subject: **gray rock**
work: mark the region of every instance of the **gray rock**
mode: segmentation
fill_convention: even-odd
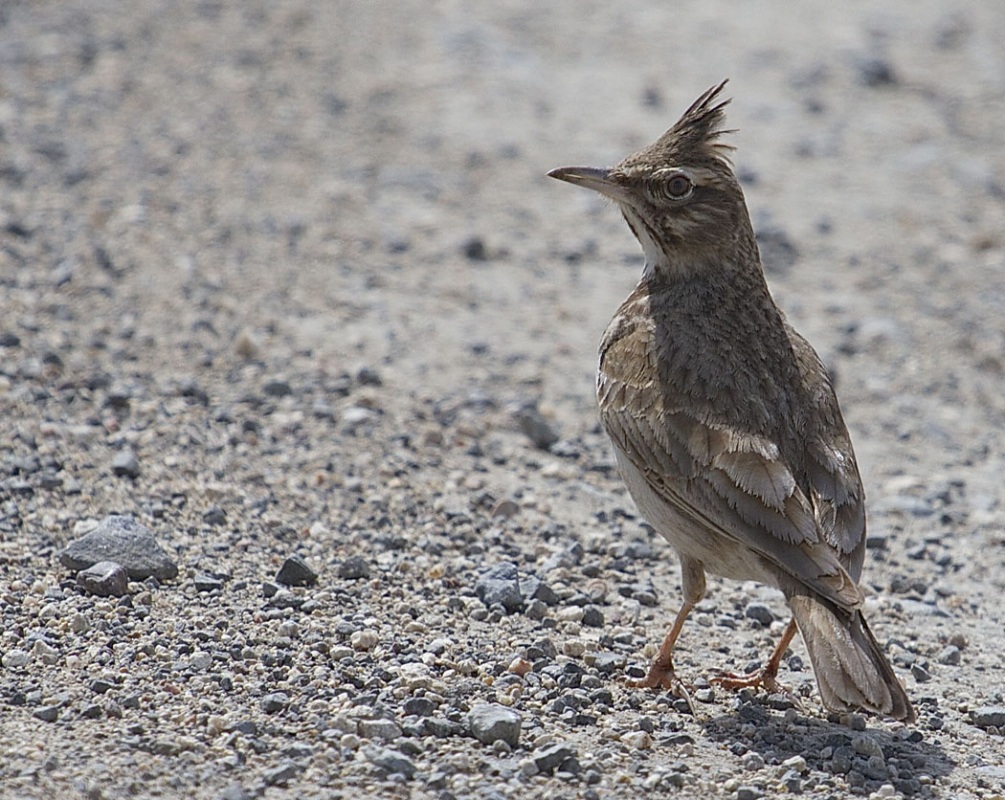
[[[514,414],[521,430],[537,448],[546,450],[556,443],[560,438],[538,408],[536,401],[529,401],[522,404]]]
[[[38,719],[45,722],[54,722],[58,719],[60,707],[59,705],[47,705],[38,708],[33,712],[33,716]]]
[[[296,777],[300,771],[300,767],[291,761],[287,761],[277,767],[267,770],[263,774],[263,779],[267,786],[284,786]]]
[[[955,666],[961,664],[961,652],[959,648],[953,645],[948,645],[939,652],[937,659],[940,664]]]
[[[570,759],[576,758],[576,751],[567,745],[563,744],[555,744],[538,750],[533,754],[532,758],[537,768],[538,772],[550,775],[563,764]]]
[[[302,557],[294,555],[286,559],[276,575],[276,582],[288,586],[307,586],[315,584],[318,579],[318,575]]]
[[[753,602],[748,604],[744,612],[746,617],[759,623],[766,628],[774,621],[775,616],[770,607],[763,603]]]
[[[527,575],[520,583],[520,590],[523,597],[528,603],[533,600],[538,600],[544,603],[548,606],[555,606],[559,601],[559,597],[551,587],[534,575]]]
[[[497,741],[503,741],[511,747],[516,747],[519,741],[522,719],[519,713],[507,707],[496,704],[481,704],[473,707],[469,713],[468,720],[472,735],[484,744],[490,745]]]
[[[369,564],[365,558],[357,555],[348,558],[339,565],[338,572],[338,576],[344,579],[353,580],[369,578],[371,574]]]
[[[112,462],[112,473],[117,476],[128,477],[134,479],[139,477],[141,471],[138,458],[132,450],[127,449],[117,453]]]
[[[178,575],[178,567],[158,544],[149,530],[129,516],[112,515],[107,517],[92,531],[69,545],[60,555],[60,564],[74,571],[83,570],[102,561],[113,561],[122,565],[131,580],[142,580],[152,576],[160,580],[170,580]]]
[[[979,727],[995,727],[1000,729],[1005,727],[1005,706],[984,706],[970,711],[970,718],[972,723]]]
[[[78,573],[77,582],[84,590],[93,595],[107,597],[121,597],[127,593],[129,577],[123,566],[113,561],[101,561]]]
[[[269,714],[276,713],[286,708],[290,702],[290,696],[284,692],[273,692],[264,696],[261,701],[261,706],[264,711]]]
[[[400,727],[393,721],[384,719],[374,719],[372,720],[360,720],[358,726],[359,735],[364,738],[373,739],[380,739],[389,741],[401,737],[402,731]]]
[[[293,390],[289,382],[282,379],[271,379],[263,385],[263,393],[270,397],[283,397],[292,394]]]
[[[432,701],[425,697],[412,697],[404,702],[403,707],[404,713],[409,716],[428,717],[435,711],[435,705]]]
[[[605,618],[602,610],[597,605],[586,605],[583,609],[583,614],[582,625],[589,627],[603,627],[605,623]]]
[[[209,592],[219,590],[223,588],[223,581],[213,576],[204,574],[197,574],[193,580],[196,590],[202,592]]]
[[[476,583],[475,592],[479,599],[488,607],[498,604],[502,606],[510,613],[521,609],[524,601],[521,594],[517,568],[515,564],[505,563],[496,566],[483,573]]]
[[[399,774],[410,780],[414,777],[416,770],[414,762],[404,755],[394,750],[373,746],[364,746],[361,750],[364,756],[379,769],[388,774]]]

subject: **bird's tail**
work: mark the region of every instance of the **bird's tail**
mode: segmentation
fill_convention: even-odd
[[[915,713],[904,689],[868,627],[860,610],[846,611],[817,596],[798,594],[787,599],[806,645],[824,705],[830,710],[841,712],[863,709],[909,723],[916,721]]]

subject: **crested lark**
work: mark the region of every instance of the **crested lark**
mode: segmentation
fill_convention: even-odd
[[[727,101],[718,101],[725,82],[704,92],[673,127],[651,145],[609,169],[572,167],[553,170],[549,176],[597,191],[616,202],[646,255],[642,278],[605,331],[600,350],[597,389],[601,420],[613,443],[620,473],[641,513],[669,541],[680,557],[684,603],[646,677],[632,685],[683,690],[673,671],[672,651],[687,615],[705,593],[705,571],[738,580],[755,580],[781,589],[794,616],[766,666],[754,674],[723,676],[719,682],[731,687],[760,685],[775,691],[778,665],[798,627],[805,642],[825,707],[835,711],[866,710],[909,722],[916,719],[910,701],[862,616],[863,595],[857,585],[865,556],[865,519],[863,489],[851,442],[827,373],[813,348],[788,324],[767,289],[743,193],[730,165],[729,147],[720,140]]]

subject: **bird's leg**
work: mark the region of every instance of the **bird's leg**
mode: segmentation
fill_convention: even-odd
[[[798,699],[778,683],[776,679],[781,660],[789,646],[797,630],[795,620],[791,619],[778,644],[775,648],[768,662],[764,667],[747,674],[728,673],[724,672],[713,678],[710,682],[728,689],[737,690],[743,688],[751,688],[762,687],[770,693],[783,693],[798,704]]]
[[[706,586],[703,564],[681,554],[680,557],[684,602],[649,669],[646,676],[640,680],[628,680],[625,685],[635,688],[653,688],[662,687],[685,700],[693,713],[694,709],[690,698],[689,687],[676,676],[672,661],[672,654],[677,639],[690,612],[704,596]]]
[[[632,688],[663,688],[686,697],[687,690],[683,683],[676,677],[672,661],[672,653],[677,639],[683,627],[684,623],[694,604],[685,601],[678,613],[671,629],[665,637],[658,653],[653,660],[645,677],[640,680],[628,679],[625,684]]]

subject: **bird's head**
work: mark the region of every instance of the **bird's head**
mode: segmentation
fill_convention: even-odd
[[[719,140],[723,133],[724,109],[730,100],[717,101],[725,85],[725,81],[702,94],[672,127],[655,142],[611,168],[565,167],[552,170],[549,176],[594,190],[617,203],[645,253],[647,270],[680,275],[710,263],[722,263],[722,255],[748,246],[753,239],[743,194],[729,160],[730,146]]]

